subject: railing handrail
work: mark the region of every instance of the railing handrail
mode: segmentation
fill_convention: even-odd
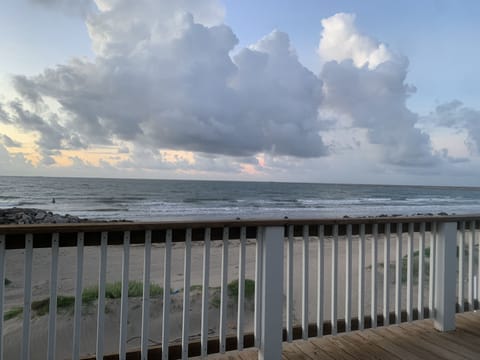
[[[83,232],[120,231],[130,231],[180,229],[190,228],[192,229],[205,228],[238,227],[244,226],[249,227],[283,226],[294,225],[322,225],[373,224],[398,223],[447,222],[474,221],[480,221],[480,214],[464,214],[460,215],[441,215],[383,216],[359,217],[334,217],[324,218],[320,217],[314,218],[275,218],[243,219],[239,218],[233,219],[221,219],[211,218],[163,220],[159,221],[133,221],[111,222],[107,221],[103,222],[90,222],[55,224],[14,224],[0,225],[0,233],[5,234],[48,233],[56,232],[60,233]]]

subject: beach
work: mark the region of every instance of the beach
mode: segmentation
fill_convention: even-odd
[[[170,333],[171,343],[181,339],[182,317],[184,243],[174,243],[172,247]],[[190,336],[194,338],[200,335],[201,294],[203,254],[203,242],[193,242],[191,262],[190,321]],[[23,304],[23,278],[24,250],[10,250],[6,258],[6,276],[11,282],[6,288],[5,302],[7,311]],[[209,335],[218,335],[219,319],[219,289],[221,278],[222,241],[212,241],[210,263],[210,276]],[[51,249],[34,249],[32,291],[34,302],[49,297]],[[73,296],[75,291],[76,263],[76,248],[60,248],[58,295]],[[73,307],[59,308],[57,320],[57,354],[59,358],[69,357],[71,353],[73,326]],[[105,315],[105,353],[114,353],[118,350],[120,299],[107,299]],[[97,303],[94,301],[82,308],[82,322],[81,355],[87,355],[95,352]],[[44,359],[46,352],[48,315],[37,315],[33,312],[31,323],[32,328],[31,339],[32,359]],[[302,239],[296,238],[294,242],[294,278],[293,284],[295,325],[301,322],[302,267]],[[317,306],[317,238],[310,238],[309,264],[309,321],[315,322]],[[130,297],[128,311],[128,349],[139,348],[141,329],[141,297]],[[19,353],[21,341],[22,314],[5,321],[5,358],[15,358]],[[99,268],[99,247],[85,247],[83,288],[96,286]],[[152,296],[150,314],[150,344],[160,344],[163,302],[161,296]],[[324,291],[324,320],[330,320],[331,288],[331,238],[325,238]],[[107,260],[107,284],[121,280],[123,246],[109,246]],[[344,318],[345,239],[340,236],[339,243],[337,318]],[[161,287],[163,282],[164,244],[153,244],[152,249],[151,282]],[[132,245],[130,251],[130,264],[129,280],[141,282],[143,275],[144,246]],[[352,250],[352,317],[357,315],[358,273],[358,237],[354,235]],[[229,283],[238,278],[239,241],[229,241],[228,278]],[[255,279],[255,240],[249,240],[246,249],[246,279]],[[227,316],[228,333],[236,333],[236,299],[230,295]],[[365,247],[365,289],[370,289],[371,275],[371,259],[370,254],[371,236],[367,236]],[[253,299],[247,299],[245,307],[245,332],[253,331]],[[383,267],[379,266],[377,281],[377,313],[382,311]],[[383,237],[379,236],[377,262],[382,263],[383,253]],[[370,314],[370,292],[365,292],[365,313]],[[393,285],[390,291],[390,308],[393,312]],[[403,237],[403,255],[407,254],[406,237]],[[395,257],[392,236],[391,259]],[[391,268],[391,286],[394,278],[394,272]],[[405,304],[405,291],[403,291],[403,304]],[[416,303],[416,285],[414,297]],[[285,242],[285,255],[287,250]]]

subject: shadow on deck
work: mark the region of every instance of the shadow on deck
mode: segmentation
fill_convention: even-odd
[[[319,359],[331,360],[342,359],[346,360],[361,359],[416,359],[421,360],[430,359],[434,360],[480,359],[480,312],[470,312],[456,315],[457,330],[450,332],[442,333],[434,329],[432,320],[423,320],[377,328],[340,334],[335,336],[328,335],[320,338],[311,338],[307,341],[301,340],[283,344],[282,358],[286,360]],[[239,359],[243,360],[257,359],[257,350],[249,349],[241,352],[234,351],[223,354],[210,355],[208,359],[228,359],[234,360]]]

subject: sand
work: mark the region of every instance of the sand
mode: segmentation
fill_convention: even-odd
[[[172,303],[170,315],[170,341],[178,341],[181,337],[182,317],[184,244],[175,243],[172,250],[172,269],[171,273]],[[5,301],[7,310],[23,304],[24,250],[10,250],[6,258],[6,276],[12,283],[6,287]],[[220,286],[222,242],[213,241],[211,251],[210,278],[209,334],[217,335],[219,323],[218,290],[213,288]],[[50,249],[34,249],[32,293],[33,300],[48,298],[49,288],[51,253]],[[73,295],[75,290],[76,262],[76,248],[60,248],[58,295]],[[57,317],[57,358],[67,358],[71,356],[73,325],[73,309],[61,309]],[[105,353],[114,353],[118,350],[120,299],[107,299],[105,318]],[[96,339],[96,302],[88,306],[84,305],[82,313],[81,355],[94,354]],[[31,321],[31,359],[45,359],[46,353],[48,315],[33,315]],[[4,328],[5,359],[19,358],[22,330],[22,320],[21,315],[5,321]],[[309,267],[309,321],[315,323],[317,304],[317,239],[312,237],[310,244]],[[141,298],[129,298],[128,325],[128,349],[139,348],[141,329]],[[294,309],[295,323],[300,323],[301,317],[302,265],[302,240],[296,238],[294,248]],[[99,247],[85,247],[84,287],[96,285],[99,266]],[[339,245],[337,316],[343,319],[345,299],[345,239],[340,238]],[[325,242],[324,295],[324,319],[330,319],[331,289],[331,242],[328,237]],[[150,344],[161,344],[162,297],[154,297],[151,302],[150,333]],[[119,246],[108,246],[107,282],[119,281],[121,277],[123,247]],[[192,338],[200,336],[201,288],[197,287],[191,292],[190,321],[190,333]],[[164,245],[152,245],[151,282],[163,286]],[[144,247],[135,244],[130,250],[130,280],[141,280],[143,275]],[[203,243],[193,243],[191,285],[200,285],[202,281]],[[370,314],[371,285],[371,237],[367,237],[365,252],[365,313]],[[352,315],[357,315],[358,279],[358,242],[355,237],[353,242]],[[229,246],[229,259],[228,282],[238,278],[239,241],[230,241]],[[255,243],[249,240],[247,247],[246,279],[254,279],[255,263]],[[236,333],[236,299],[229,298],[227,326],[229,333]],[[253,331],[253,301],[246,301],[245,332]],[[377,311],[381,311],[383,288],[383,267],[379,267],[377,282]],[[393,303],[394,298],[393,287],[394,272],[391,268],[390,289],[390,309],[394,310]],[[378,241],[378,262],[383,262],[383,237]],[[395,237],[392,236],[390,261],[394,261]],[[403,238],[403,255],[407,250],[407,239]],[[417,300],[417,285],[414,289],[414,304]],[[405,291],[403,291],[403,307],[405,307]],[[425,290],[425,301],[429,294]]]

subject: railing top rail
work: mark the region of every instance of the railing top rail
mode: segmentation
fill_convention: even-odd
[[[68,224],[22,224],[0,225],[0,234],[49,233],[57,232],[62,233],[85,232],[118,231],[131,231],[171,229],[237,227],[245,226],[249,227],[268,226],[311,225],[379,224],[390,223],[406,223],[439,222],[480,221],[480,214],[469,214],[465,215],[405,216],[350,217],[332,218],[275,218],[243,219],[239,218],[235,219],[187,219],[171,220],[148,222],[91,222]]]

